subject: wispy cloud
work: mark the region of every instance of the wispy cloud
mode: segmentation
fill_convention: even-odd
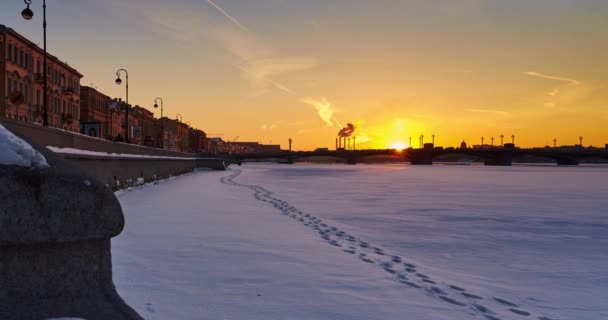
[[[301,99],[303,103],[310,105],[316,110],[319,116],[327,125],[329,127],[333,126],[333,121],[335,120],[334,115],[334,111],[331,103],[325,98],[314,98],[308,97],[310,98]]]
[[[212,5],[214,7],[221,13],[226,17],[236,24],[238,27],[245,31],[249,32],[249,29],[242,24],[236,19],[234,18],[229,14],[221,7],[215,3],[211,0],[208,0],[208,3]]]
[[[234,66],[241,71],[243,75],[250,83],[253,90],[252,94],[259,95],[266,93],[270,88],[274,88],[286,93],[292,94],[296,94],[294,90],[284,83],[278,80],[279,77],[292,72],[308,70],[316,66],[318,62],[317,58],[302,56],[286,56],[282,55],[269,45],[258,39],[257,37],[250,33],[245,34],[228,30],[219,30],[216,34],[217,39],[232,56]]]
[[[576,94],[577,92],[584,91],[584,86],[581,86],[582,82],[578,80],[566,77],[560,76],[550,75],[534,71],[528,71],[523,73],[529,76],[543,79],[561,83],[545,94],[551,97],[551,101],[544,102],[545,107],[553,108],[557,106],[559,101],[560,103],[566,100]]]
[[[558,76],[549,75],[534,71],[528,71],[523,73],[529,76],[541,78],[549,80],[559,81],[563,82],[567,82],[573,85],[579,85],[581,82],[579,80]]]
[[[509,115],[509,113],[505,111],[500,110],[488,109],[477,109],[473,108],[471,109],[466,109],[466,111],[475,113],[479,113],[492,114],[504,116]]]

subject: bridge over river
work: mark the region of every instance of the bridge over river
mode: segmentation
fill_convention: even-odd
[[[516,148],[512,145],[508,144],[503,147],[491,147],[479,149],[463,149],[435,147],[428,143],[424,148],[415,149],[411,148],[403,150],[387,149],[346,150],[307,151],[272,153],[250,153],[223,155],[232,161],[237,163],[256,160],[273,160],[285,163],[292,163],[304,161],[313,157],[331,157],[344,160],[346,164],[356,164],[362,162],[366,157],[387,155],[400,157],[414,165],[432,165],[436,159],[452,155],[479,159],[489,166],[511,166],[514,158],[530,157],[546,159],[559,165],[577,165],[582,162],[589,161],[608,161],[608,149],[570,149],[566,150],[557,148],[535,149],[526,149]]]

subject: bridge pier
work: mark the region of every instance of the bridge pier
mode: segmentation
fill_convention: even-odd
[[[496,156],[490,159],[485,160],[484,163],[485,166],[512,166],[514,149],[514,144],[505,144],[503,149],[497,152]]]
[[[434,145],[430,143],[425,144],[423,149],[415,149],[411,150],[408,156],[410,161],[411,165],[433,165],[433,157]]]

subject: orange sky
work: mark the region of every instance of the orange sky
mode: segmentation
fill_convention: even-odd
[[[65,1],[48,4],[49,32],[49,50],[85,75],[81,85],[92,85],[112,97],[124,97],[124,88],[114,84],[116,68],[127,68],[130,73],[130,102],[152,109],[154,97],[163,96],[167,115],[183,114],[183,119],[209,133],[222,134],[225,140],[254,141],[280,143],[286,148],[288,137],[293,138],[295,150],[333,147],[340,124],[356,123],[359,147],[386,148],[398,142],[407,145],[410,135],[417,144],[418,136],[435,134],[438,145],[455,146],[463,139],[470,143],[480,143],[481,139],[515,134],[517,144],[524,146],[552,144],[554,137],[561,144],[576,144],[582,134],[585,145],[602,146],[608,142],[608,94],[606,78],[608,67],[608,2],[600,0],[465,0],[453,1],[431,0],[341,0],[325,1],[267,0],[253,1],[219,0],[212,1],[182,0],[169,2],[158,0],[104,1],[85,0],[77,2]],[[18,17],[23,5],[17,1],[1,5],[0,22],[41,44],[40,7],[33,5],[35,19],[28,22]]]

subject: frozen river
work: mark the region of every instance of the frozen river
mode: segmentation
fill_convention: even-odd
[[[165,309],[157,318],[208,319],[389,319],[406,314],[418,319],[607,319],[608,312],[608,167],[559,167],[519,166],[503,168],[477,166],[339,165],[282,165],[250,164],[225,172],[200,172],[120,195],[127,221],[126,231],[114,241],[117,284],[120,292],[147,318],[153,318],[159,307],[152,307],[154,300]],[[223,273],[228,263],[231,273],[239,269],[232,264],[251,264],[238,272],[248,272],[254,280],[245,277],[236,282],[248,287],[248,281],[260,282],[255,273],[267,267],[273,273],[263,287],[281,293],[281,298],[265,307],[253,306],[246,297],[226,293],[222,282],[234,287],[235,281]],[[199,318],[190,311],[179,313],[167,305],[180,300],[179,290],[173,287],[188,281],[182,299],[185,308],[199,297],[207,306],[198,306]],[[137,268],[151,263],[159,270],[148,273]],[[192,267],[204,274],[192,285]],[[244,242],[258,244],[245,251],[236,250]],[[234,303],[224,305],[225,294],[235,299]],[[217,250],[224,252],[209,262],[202,258],[217,255]],[[314,274],[294,268],[294,262],[304,270],[315,269]],[[187,254],[175,254],[188,245]]]

